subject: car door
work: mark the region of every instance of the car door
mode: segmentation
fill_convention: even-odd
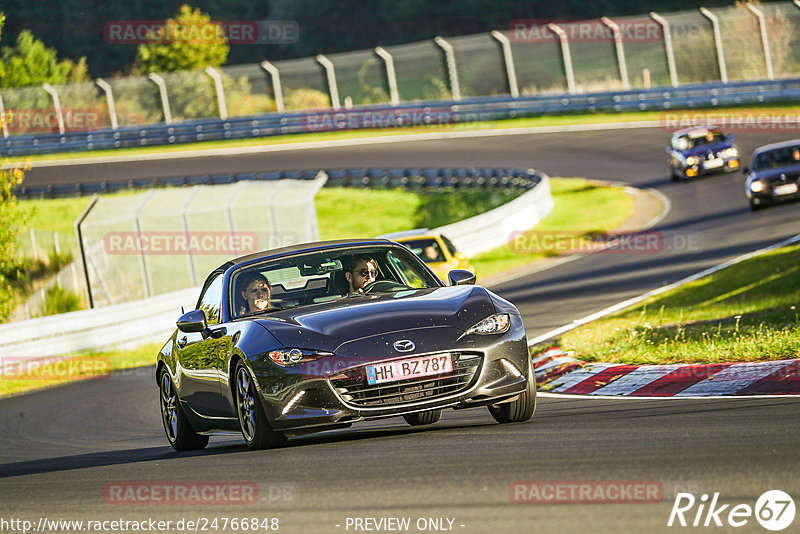
[[[205,312],[208,328],[206,332],[200,333],[178,332],[176,338],[179,365],[181,398],[185,400],[193,411],[200,415],[213,417],[226,414],[225,405],[222,400],[220,375],[231,347],[231,336],[220,323],[223,277],[222,273],[214,273],[207,281],[199,299],[197,308]]]

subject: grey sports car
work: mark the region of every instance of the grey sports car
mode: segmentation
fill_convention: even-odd
[[[520,313],[514,305],[475,283],[475,276],[467,271],[451,271],[446,287],[419,258],[399,243],[376,239],[320,242],[266,251],[231,260],[213,271],[206,280],[196,306],[177,321],[178,328],[158,354],[156,373],[163,422],[168,440],[177,451],[206,447],[210,434],[241,433],[250,449],[281,446],[289,437],[348,426],[355,422],[402,415],[411,426],[438,422],[443,409],[487,406],[493,418],[502,424],[530,420],[536,406],[536,387]],[[359,288],[359,275],[371,280]]]

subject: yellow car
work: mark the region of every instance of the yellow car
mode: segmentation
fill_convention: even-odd
[[[426,263],[441,280],[447,281],[449,271],[456,269],[468,270],[474,273],[474,269],[469,263],[466,255],[458,251],[451,241],[445,235],[425,229],[419,229],[402,232],[397,232],[380,236],[402,244],[407,247]]]

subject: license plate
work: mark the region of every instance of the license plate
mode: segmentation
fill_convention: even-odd
[[[453,368],[452,358],[450,354],[438,354],[434,355],[397,360],[380,364],[368,365],[366,369],[368,385],[414,378],[430,376],[452,372]]]
[[[793,183],[788,183],[790,184],[785,184],[777,186],[773,188],[773,196],[779,196],[793,194],[797,192],[798,188],[797,184]]]
[[[718,168],[722,166],[723,164],[723,160],[721,159],[713,159],[705,161],[704,160],[703,165],[704,169],[709,169]]]

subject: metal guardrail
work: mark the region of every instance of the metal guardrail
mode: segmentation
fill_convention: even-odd
[[[77,132],[13,136],[0,141],[0,156],[15,156],[72,151],[89,151],[130,147],[179,144],[201,141],[253,138],[302,133],[391,127],[440,126],[550,114],[607,111],[611,112],[707,108],[800,100],[800,78],[776,80],[747,81],[727,83],[715,82],[614,92],[525,96],[512,97],[508,95],[405,103],[394,106],[387,104],[336,110],[330,109],[290,113],[270,113],[256,116],[221,119],[188,120],[183,123]]]
[[[482,168],[357,168],[324,170],[328,177],[325,187],[403,188],[409,190],[478,188],[531,189],[541,180],[541,174],[534,170]],[[111,193],[127,189],[147,189],[157,187],[175,187],[228,184],[243,181],[272,181],[284,179],[313,180],[319,171],[304,170],[300,171],[278,171],[185,176],[128,180],[111,180],[94,183],[81,183],[41,186],[21,186],[14,190],[17,198],[49,198]]]
[[[15,322],[0,325],[0,372],[4,364],[61,356],[67,357],[72,353],[102,350],[114,347],[132,347],[139,344],[165,340],[172,331],[181,306],[192,307],[200,288],[189,288],[132,302]],[[503,234],[503,221],[519,229],[526,225],[533,226],[553,208],[548,175],[532,170],[482,169],[475,179],[492,188],[517,180],[527,191],[514,200],[480,215],[437,229],[446,233],[457,246],[472,254],[495,247],[499,235],[505,241],[508,234]],[[448,180],[461,177],[463,169],[435,169],[437,177],[428,179],[441,182],[438,187],[450,188]],[[364,185],[362,180],[369,179],[373,183],[369,170],[353,171],[360,176],[360,180],[351,175],[328,178],[328,182],[355,180],[352,185]],[[391,176],[390,172],[382,169],[382,173],[373,172],[372,176]]]

